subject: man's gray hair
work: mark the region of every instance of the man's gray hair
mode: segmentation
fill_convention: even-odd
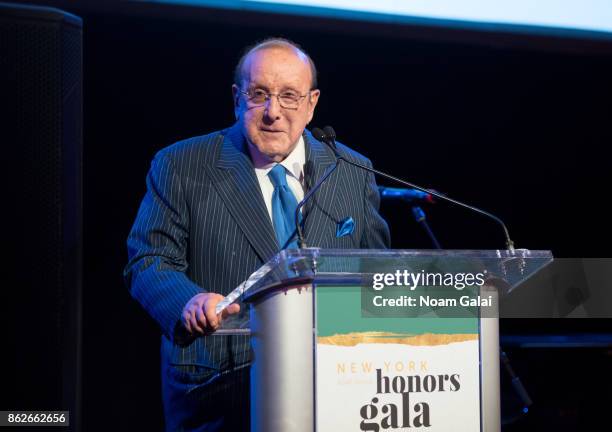
[[[244,76],[243,72],[244,64],[249,55],[261,49],[274,48],[289,48],[297,50],[307,58],[310,66],[312,79],[311,90],[316,89],[317,87],[317,70],[313,60],[300,45],[288,39],[279,37],[272,37],[259,42],[246,48],[245,49],[243,54],[240,58],[234,72],[234,83],[240,87]]]

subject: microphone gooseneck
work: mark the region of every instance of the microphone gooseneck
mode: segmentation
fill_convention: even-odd
[[[332,149],[337,156],[335,163],[328,168],[324,174],[313,187],[309,189],[302,200],[298,204],[294,215],[299,248],[304,248],[308,247],[306,241],[304,233],[301,225],[299,222],[299,215],[302,208],[305,204],[314,194],[334,171],[335,171],[338,166],[340,161],[345,159],[340,158],[335,148],[335,143]],[[312,131],[313,135],[317,140],[321,141],[325,134],[320,128],[314,128]]]

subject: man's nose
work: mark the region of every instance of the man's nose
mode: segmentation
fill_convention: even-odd
[[[276,120],[280,119],[281,113],[281,108],[278,99],[278,97],[274,95],[270,95],[266,102],[264,106],[265,110],[264,112],[267,117],[271,120]]]

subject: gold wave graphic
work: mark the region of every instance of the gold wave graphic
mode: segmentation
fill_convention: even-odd
[[[322,344],[340,346],[354,346],[358,344],[370,344],[375,343],[412,345],[417,346],[429,346],[446,345],[451,343],[469,341],[478,339],[478,334],[439,334],[427,333],[419,335],[410,335],[385,332],[374,332],[360,332],[344,334],[336,334],[332,336],[318,337],[318,343]]]

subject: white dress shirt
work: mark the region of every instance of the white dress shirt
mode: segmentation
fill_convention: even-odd
[[[287,183],[296,198],[298,203],[304,198],[304,190],[303,185],[304,181],[305,147],[304,139],[301,135],[297,144],[293,151],[279,164],[285,166],[287,177]],[[272,219],[272,198],[274,187],[268,175],[269,171],[278,163],[270,162],[268,158],[260,153],[254,145],[247,143],[256,174],[271,221]]]

